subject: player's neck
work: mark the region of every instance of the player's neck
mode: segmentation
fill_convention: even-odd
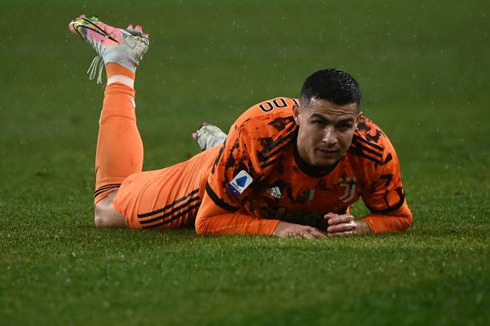
[[[304,160],[300,156],[296,141],[294,143],[294,156],[295,162],[301,171],[307,175],[311,177],[321,177],[326,175],[332,171],[337,165],[338,161],[333,165],[328,167],[322,167],[314,166],[309,164]]]

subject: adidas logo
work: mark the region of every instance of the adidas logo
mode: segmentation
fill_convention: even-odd
[[[282,198],[282,194],[279,187],[275,186],[276,187],[269,188],[267,191],[271,196],[276,198],[280,199]]]

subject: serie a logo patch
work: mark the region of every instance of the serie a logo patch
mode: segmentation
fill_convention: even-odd
[[[233,194],[233,195],[238,196],[244,192],[250,185],[253,181],[253,178],[249,175],[247,171],[243,170],[241,170],[227,185],[228,190]]]

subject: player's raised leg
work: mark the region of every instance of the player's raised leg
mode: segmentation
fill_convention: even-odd
[[[126,29],[115,28],[100,21],[96,17],[88,18],[81,16],[69,23],[70,31],[79,36],[92,46],[98,55],[93,61],[89,69],[89,73],[92,79],[98,72],[100,83],[102,71],[104,67],[107,75],[107,84],[100,118],[95,167],[96,175],[96,187],[94,195],[95,213],[95,226],[125,227],[124,217],[114,209],[112,202],[123,180],[131,174],[142,171],[143,157],[143,144],[136,124],[134,83],[136,69],[149,45],[148,35],[143,33],[141,27],[134,28],[130,26]]]

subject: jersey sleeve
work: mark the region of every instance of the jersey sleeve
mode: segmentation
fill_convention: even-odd
[[[262,172],[256,156],[253,131],[252,120],[245,120],[238,125],[234,124],[231,128],[225,144],[223,145],[211,171],[206,184],[206,190],[196,220],[196,233],[201,234],[272,234],[279,222],[278,220],[263,219],[251,213],[250,205],[247,200],[248,196],[261,177]]]
[[[362,219],[369,224],[372,233],[394,232],[401,231],[407,228],[411,225],[413,217],[406,200],[405,193],[402,183],[399,163],[397,155],[393,146],[387,137],[383,134],[382,141],[384,150],[382,158],[379,162],[369,165],[367,173],[367,184],[362,194],[363,201],[371,213]]]

